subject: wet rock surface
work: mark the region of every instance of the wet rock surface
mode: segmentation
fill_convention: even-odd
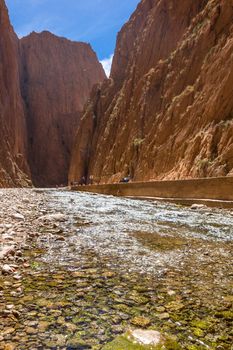
[[[233,273],[232,262],[233,242],[233,216],[231,211],[203,208],[191,209],[162,203],[134,201],[126,199],[52,190],[1,190],[0,195],[1,202],[0,219],[1,258],[0,293],[0,349],[102,349],[130,329],[150,330],[171,336],[174,341],[173,345],[179,343],[182,349],[192,350],[199,349],[231,349],[233,336],[232,329],[233,312],[232,305],[233,300],[232,291]]]

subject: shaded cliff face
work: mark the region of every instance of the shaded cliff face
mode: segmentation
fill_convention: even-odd
[[[28,185],[28,181],[26,173],[29,174],[26,158],[26,130],[24,114],[23,103],[20,92],[18,58],[18,45],[17,38],[10,24],[7,9],[3,0],[0,0],[0,187],[26,186]]]
[[[75,143],[70,170],[70,181],[77,181],[83,176],[94,175],[94,182],[116,182],[123,176],[130,174],[134,180],[172,179],[196,177],[233,175],[233,4],[233,0],[159,0],[142,0],[129,22],[119,32],[110,79],[102,84],[93,94],[90,102],[86,107]]]
[[[66,39],[60,38],[48,32],[43,32],[40,34],[34,33],[20,40],[21,70],[21,87],[26,106],[28,134],[29,162],[31,168],[33,183],[38,186],[53,186],[67,183],[68,170],[70,158],[71,148],[73,146],[74,134],[79,122],[79,116],[94,84],[101,82],[105,78],[105,74],[101,65],[98,61],[96,55],[88,44],[82,43],[72,42]]]

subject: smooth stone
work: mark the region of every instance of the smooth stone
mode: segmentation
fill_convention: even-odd
[[[13,310],[15,306],[12,304],[10,305],[6,305],[6,309],[9,310]]]
[[[50,324],[49,322],[44,321],[40,321],[38,325],[38,327],[39,331],[45,332],[43,331],[45,331],[49,328]]]
[[[25,330],[26,333],[30,335],[37,334],[37,332],[38,332],[36,328],[31,327],[27,327]]]
[[[165,313],[167,312],[163,313],[159,315],[158,314],[158,318],[162,320],[169,319],[170,317],[169,313]]]
[[[22,201],[23,202],[28,204],[29,203],[30,203],[29,199],[25,198],[23,198]]]
[[[11,311],[9,310],[3,310],[3,314],[6,316],[9,316],[11,313]]]
[[[29,265],[31,264],[25,263],[23,265],[24,268],[29,268],[31,266]]]
[[[180,302],[172,301],[174,302],[171,302],[165,305],[166,309],[170,309],[176,311],[180,310],[184,308],[184,305]]]
[[[13,225],[11,224],[6,224],[4,225],[6,229],[8,229],[12,228]]]
[[[4,348],[2,349],[7,350],[12,350],[16,349],[16,344],[9,344],[11,343],[4,345]]]
[[[192,210],[196,210],[206,208],[206,206],[202,204],[193,204],[191,207]]]
[[[155,346],[160,344],[163,342],[163,338],[160,332],[151,330],[145,330],[138,329],[131,331],[130,334],[129,333],[128,338],[139,343],[143,345],[151,345]]]
[[[170,296],[173,296],[177,293],[175,291],[171,290],[170,290],[166,293]]]
[[[13,246],[6,246],[2,248],[0,252],[0,260],[1,260],[10,255],[14,255],[15,253],[15,247]]]
[[[3,331],[3,336],[5,336],[11,334],[15,332],[15,328],[11,327],[7,328]]]
[[[34,327],[38,325],[38,322],[36,321],[30,321],[32,322],[28,322],[27,325],[29,327]]]
[[[57,323],[57,324],[64,325],[66,324],[66,322],[65,318],[60,316],[59,318],[58,316]]]
[[[5,274],[11,274],[15,272],[15,269],[9,265],[5,264],[2,266],[2,273]]]
[[[71,323],[66,323],[65,325],[68,330],[68,331],[73,332],[77,330],[77,326],[75,324]]]
[[[22,278],[22,276],[18,274],[17,274],[12,277],[16,280],[21,280]]]
[[[155,310],[160,313],[164,313],[166,310],[163,306],[159,306],[158,308],[157,306]]]
[[[65,241],[66,240],[64,236],[56,236],[56,241]]]
[[[182,350],[181,346],[177,342],[176,338],[172,337],[167,334],[163,334],[155,330],[150,330],[136,329],[134,330],[130,330],[124,334],[116,338],[111,342],[105,345],[101,350],[146,350],[144,349],[153,350]]]
[[[150,330],[146,331],[139,329],[138,330],[132,331],[132,330],[128,332],[122,336],[119,336],[114,340],[110,343],[104,346],[102,350],[181,350],[181,348],[177,342],[173,339],[167,336],[163,336],[160,332]],[[133,331],[134,333],[135,336],[132,336]]]
[[[66,220],[66,216],[63,214],[59,213],[57,214],[49,214],[39,217],[39,219],[37,220],[43,221],[47,221],[51,222],[56,221],[62,222]]]
[[[64,335],[62,334],[58,334],[54,337],[56,338],[56,343],[60,346],[65,346],[66,344],[66,338],[68,338]]]
[[[137,316],[138,317],[134,317],[131,321],[131,323],[135,325],[135,326],[146,327],[150,325],[151,324],[151,320],[149,318]]]
[[[14,215],[13,213],[11,217],[18,220],[23,220],[24,222],[25,218],[22,214],[16,213]]]
[[[12,235],[6,234],[8,235],[3,235],[2,238],[6,241],[14,241],[14,237],[13,239]]]
[[[34,238],[39,236],[37,235],[39,234],[35,233],[32,232],[28,234],[29,239],[30,238]]]
[[[103,277],[107,278],[111,278],[115,276],[115,273],[110,271],[107,271],[103,273]]]
[[[12,285],[12,283],[8,281],[4,281],[3,284],[8,287],[11,287]]]
[[[233,295],[228,295],[224,297],[224,301],[226,301],[232,303],[233,303]]]

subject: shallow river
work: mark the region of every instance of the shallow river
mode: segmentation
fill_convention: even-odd
[[[64,191],[49,190],[42,192],[47,204],[40,204],[45,213],[61,213],[65,215],[65,220],[59,223],[42,224],[37,227],[41,234],[32,251],[28,251],[31,267],[26,273],[23,283],[24,293],[14,298],[21,316],[19,323],[14,323],[15,333],[9,336],[9,340],[17,344],[17,349],[90,349],[97,350],[130,327],[156,329],[175,336],[184,349],[231,349],[233,342],[233,267],[232,263],[233,243],[233,212],[206,208],[195,210],[184,207],[150,201],[143,201]],[[7,294],[6,285],[5,294],[8,303],[12,303],[12,294]]]

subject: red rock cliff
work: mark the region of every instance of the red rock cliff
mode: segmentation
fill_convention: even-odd
[[[71,148],[73,144],[74,134],[79,122],[79,116],[94,84],[101,82],[105,78],[105,74],[101,65],[98,61],[96,55],[88,44],[75,42],[60,38],[48,32],[43,32],[40,34],[34,33],[20,40],[21,70],[21,81],[22,93],[25,101],[27,113],[28,140],[29,148],[29,160],[34,184],[38,186],[53,186],[67,183],[68,169],[69,165]]]
[[[10,24],[7,9],[3,0],[0,0],[0,187],[24,186],[28,185],[28,181],[26,173],[29,174],[26,158],[26,130],[23,105],[20,90],[19,78],[18,55],[18,45],[17,38]]]
[[[135,180],[172,179],[197,177],[233,175],[233,4],[233,0],[142,0],[135,12],[119,34],[110,79],[93,92],[91,100],[84,112],[73,152],[69,177],[70,181],[77,181],[83,176],[93,175],[95,182],[113,182],[128,174]]]

